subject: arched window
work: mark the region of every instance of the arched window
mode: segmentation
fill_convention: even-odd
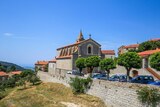
[[[91,54],[91,46],[89,46],[88,49],[88,54]]]

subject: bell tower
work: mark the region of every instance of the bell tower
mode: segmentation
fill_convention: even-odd
[[[80,30],[80,33],[76,42],[80,42],[84,40],[85,40],[82,33],[82,30]]]

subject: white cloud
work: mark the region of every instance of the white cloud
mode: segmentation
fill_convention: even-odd
[[[14,34],[6,32],[7,33],[2,34],[5,36],[9,37],[14,35]]]

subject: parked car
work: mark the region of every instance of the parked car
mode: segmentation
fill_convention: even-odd
[[[160,80],[156,80],[158,81],[151,82],[148,84],[153,85],[160,86]]]
[[[129,81],[132,83],[136,83],[147,84],[151,82],[154,82],[154,80],[153,76],[145,75],[139,75],[135,77],[134,77]]]
[[[119,75],[115,74],[116,75],[112,75],[109,79],[111,81],[119,81]]]
[[[104,73],[100,74],[97,74],[92,76],[93,79],[96,79],[107,80],[107,75]]]
[[[109,79],[111,81],[116,81],[123,82],[127,82],[127,76],[123,74],[114,74],[116,75],[112,75]],[[132,78],[130,77],[129,77],[130,79]]]
[[[80,76],[84,76],[84,73],[83,72],[79,73],[81,72],[77,70],[71,70],[73,71],[68,71],[67,74],[77,75]]]

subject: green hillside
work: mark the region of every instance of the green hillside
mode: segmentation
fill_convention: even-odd
[[[20,71],[24,70],[24,68],[20,66],[13,63],[8,62],[0,61],[0,64],[6,68],[10,68],[11,66],[15,66],[16,68],[16,70],[22,70]]]

